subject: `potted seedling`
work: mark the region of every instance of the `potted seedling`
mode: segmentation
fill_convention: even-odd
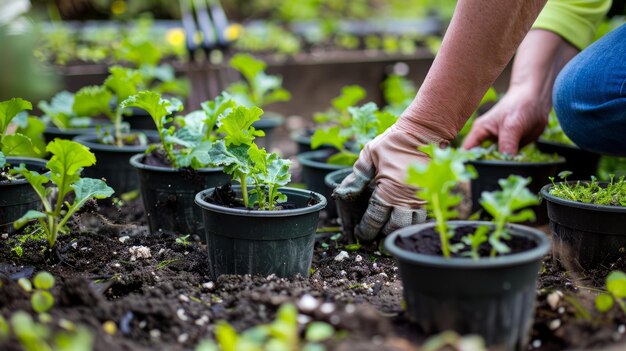
[[[329,198],[334,188],[325,185],[325,177],[330,173],[336,170],[350,168],[357,160],[359,153],[366,144],[395,123],[398,117],[386,111],[379,111],[375,103],[370,102],[358,107],[348,107],[349,116],[343,124],[316,130],[312,138],[313,150],[323,145],[330,145],[337,150],[329,153],[329,150],[313,151],[298,155],[298,159],[302,167],[302,178],[308,189],[318,192]],[[337,214],[334,203],[330,203],[327,209],[328,218],[335,218]],[[342,182],[337,178],[338,183]]]
[[[96,125],[102,125],[106,122],[87,116],[80,116],[75,111],[75,94],[66,91],[62,91],[53,97],[49,102],[43,100],[39,102],[37,106],[43,113],[41,119],[45,126],[44,136],[47,143],[57,138],[70,140],[79,135],[88,134],[95,134],[96,130]],[[76,106],[76,111],[85,111],[80,105],[89,102],[82,94]]]
[[[148,90],[129,97],[122,104],[123,108],[133,107],[146,111],[152,118],[160,137],[160,143],[150,148],[144,153],[133,155],[129,162],[139,175],[141,193],[148,219],[149,226],[152,233],[165,232],[185,235],[192,234],[204,239],[204,229],[201,210],[194,205],[194,197],[199,191],[227,183],[229,179],[220,168],[212,167],[208,152],[210,145],[215,140],[217,133],[222,133],[224,128],[236,128],[236,125],[221,126],[216,129],[218,120],[233,113],[232,119],[237,119],[240,115],[234,114],[235,102],[226,94],[219,96],[213,101],[203,102],[201,111],[195,111],[185,116],[169,117],[172,112],[181,110],[183,106],[163,98],[159,94]],[[173,126],[165,127],[173,122]]]
[[[555,182],[553,177],[552,183],[542,187],[541,194],[547,203],[550,226],[553,236],[553,257],[562,262],[568,269],[579,271],[610,266],[617,259],[623,257],[626,246],[626,237],[624,227],[626,220],[626,179],[623,175],[617,179],[612,176],[608,182],[600,182],[594,178],[589,181],[566,181],[571,172],[560,172],[561,182]]]
[[[383,109],[395,115],[400,116],[411,103],[416,96],[417,92],[417,89],[413,83],[405,77],[397,74],[392,74],[383,81],[381,85],[384,98],[387,105]]]
[[[442,149],[435,145],[428,145],[419,149],[431,157],[429,164],[413,164],[408,171],[407,184],[418,188],[417,196],[427,201],[426,208],[435,221],[411,226],[395,231],[385,239],[385,248],[397,259],[404,290],[407,316],[428,334],[451,330],[464,334],[479,334],[493,350],[526,350],[533,319],[537,279],[542,259],[549,249],[549,241],[543,233],[535,229],[511,223],[533,220],[534,213],[528,206],[538,203],[538,197],[527,189],[528,179],[513,175],[499,181],[501,190],[482,193],[481,204],[493,218],[493,222],[479,221],[453,221],[459,215],[455,209],[463,197],[453,192],[460,182],[470,180],[476,173],[466,162],[470,154],[450,148]]]
[[[478,177],[471,181],[472,207],[472,212],[480,211],[480,197],[482,192],[496,190],[498,187],[498,180],[504,178],[512,174],[533,179],[528,187],[533,193],[538,194],[541,188],[550,177],[554,177],[558,173],[557,168],[565,163],[565,159],[555,154],[545,154],[539,151],[535,145],[531,144],[521,149],[518,154],[514,156],[499,152],[495,145],[483,148],[476,148],[472,150],[478,156],[469,162],[477,171]],[[534,208],[536,215],[536,224],[546,224],[548,220],[544,202]]]
[[[320,194],[304,190],[286,187],[291,178],[289,171],[291,162],[258,147],[254,142],[255,136],[261,136],[264,132],[255,130],[253,125],[264,112],[258,107],[247,108],[239,106],[220,120],[218,130],[224,134],[224,138],[211,144],[208,158],[217,165],[223,166],[226,173],[241,185],[211,188],[196,194],[195,202],[202,208],[209,254],[209,264],[211,275],[215,278],[223,274],[253,274],[287,276],[301,275],[308,276],[311,264],[316,230],[320,211],[326,206],[326,199]]]
[[[558,172],[566,171],[570,171],[575,179],[588,179],[596,174],[598,168],[598,164],[600,160],[600,155],[592,152],[580,149],[566,136],[559,123],[553,109],[549,116],[548,123],[545,130],[536,144],[540,151],[551,154],[557,154],[563,156],[567,161],[558,168]]]
[[[109,127],[101,128],[95,134],[79,135],[74,140],[89,147],[95,154],[99,161],[96,166],[86,170],[86,176],[105,178],[118,194],[123,194],[138,189],[139,181],[135,171],[128,161],[133,155],[147,151],[150,142],[158,141],[158,135],[153,131],[130,130],[127,123],[123,121],[123,116],[129,109],[122,106],[122,101],[128,97],[137,93],[142,84],[142,76],[139,71],[114,65],[110,70],[110,74],[103,85],[84,87],[76,93],[73,109],[78,115],[93,116],[104,116],[108,118],[111,124]]]
[[[25,212],[21,218],[14,223],[14,227],[18,229],[34,220],[36,226],[34,230],[40,230],[44,233],[50,250],[55,246],[58,236],[68,232],[67,224],[70,218],[90,200],[110,197],[114,191],[102,179],[84,178],[80,177],[84,167],[93,166],[96,162],[95,155],[86,147],[76,142],[61,139],[57,139],[47,145],[46,149],[52,156],[45,166],[50,174],[41,174],[36,171],[30,170],[23,164],[11,170],[11,174],[22,176],[30,185],[36,194],[42,206],[42,211],[32,209]],[[55,188],[56,190],[55,197],[50,196]],[[51,182],[55,186],[48,186]]]
[[[229,63],[229,65],[241,74],[244,80],[236,82],[230,85],[227,90],[233,97],[238,104],[249,107],[257,106],[255,107],[263,108],[272,103],[288,101],[291,99],[291,94],[282,87],[282,77],[265,74],[265,70],[267,66],[265,62],[255,59],[252,55],[239,53],[233,56]],[[284,117],[277,113],[266,111],[261,119],[256,122],[254,127],[265,132],[268,143],[271,141],[271,134],[274,129],[284,123]]]
[[[27,135],[18,132],[8,135],[9,126],[18,116],[23,111],[32,109],[32,104],[24,99],[14,98],[9,100],[0,102],[0,233],[10,232],[13,228],[13,222],[20,218],[25,211],[39,209],[37,203],[38,199],[37,195],[28,184],[27,180],[20,176],[11,173],[12,169],[21,165],[31,170],[39,171],[45,167],[46,161],[41,159],[26,157],[37,153],[31,138]]]
[[[311,139],[316,130],[338,125],[344,128],[350,127],[351,117],[348,108],[356,106],[358,102],[365,98],[366,92],[363,88],[357,85],[350,85],[342,88],[340,95],[331,101],[331,108],[323,112],[314,113],[313,120],[316,126],[296,131],[292,134],[292,138],[298,145],[298,155],[312,150],[311,143]],[[323,146],[332,148],[332,145],[325,145]]]

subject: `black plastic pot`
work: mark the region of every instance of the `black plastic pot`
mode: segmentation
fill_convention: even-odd
[[[259,274],[265,276],[272,274],[282,277],[300,275],[307,278],[311,266],[316,230],[320,212],[326,205],[326,200],[322,195],[305,190],[290,188],[281,188],[280,192],[286,195],[288,201],[296,205],[296,209],[273,211],[263,211],[224,207],[210,203],[204,200],[213,193],[214,189],[207,189],[197,194],[195,198],[196,204],[202,209],[209,255],[210,273],[213,279],[225,274]],[[237,195],[241,197],[241,186],[232,186]],[[311,200],[317,201],[309,206]]]
[[[83,171],[85,176],[93,178],[104,178],[109,186],[113,188],[117,195],[139,189],[139,178],[135,170],[129,163],[129,159],[135,154],[145,152],[149,146],[148,145],[138,146],[127,146],[119,147],[112,145],[108,145],[99,143],[96,134],[76,136],[73,140],[89,148],[95,155],[97,160],[95,165],[87,168]],[[159,137],[156,131],[134,131],[137,132],[142,132],[147,135],[149,143],[153,143],[159,141]]]
[[[359,196],[353,199],[353,201],[343,200],[335,198],[334,201],[339,219],[341,220],[342,231],[344,238],[347,238],[349,243],[356,242],[355,232],[354,231],[367,209],[373,189],[369,188]],[[348,176],[352,172],[352,168],[347,168],[334,171],[328,174],[325,178],[325,183],[331,194],[336,187],[340,185],[344,178]]]
[[[544,234],[533,228],[517,225],[509,225],[511,235],[526,238],[536,243],[534,248],[520,253],[475,261],[469,258],[446,258],[407,251],[397,246],[396,241],[398,237],[412,236],[432,227],[436,224],[431,222],[407,227],[394,232],[385,239],[385,247],[397,260],[403,285],[408,317],[414,322],[428,335],[448,330],[453,330],[461,334],[477,334],[483,337],[489,347],[495,350],[526,350],[529,339],[529,332],[533,321],[537,279],[542,259],[549,250],[549,240]],[[466,226],[491,225],[491,222],[469,221],[450,221],[451,225]]]
[[[490,160],[469,161],[469,164],[473,165],[479,176],[471,181],[472,213],[481,209],[480,203],[480,199],[482,192],[500,190],[498,180],[507,178],[511,175],[518,175],[524,177],[530,177],[532,180],[528,187],[531,192],[539,194],[542,186],[548,181],[549,177],[555,177],[558,172],[558,168],[566,162],[561,157],[559,160],[548,162],[521,162]],[[533,207],[536,214],[536,220],[534,224],[540,225],[548,223],[546,206],[543,202],[538,206]]]
[[[138,154],[130,157],[130,164],[138,176],[143,201],[151,233],[164,232],[184,235],[189,234],[197,235],[203,240],[205,236],[201,210],[194,203],[194,199],[197,193],[205,189],[222,185],[228,183],[231,177],[224,173],[222,168],[204,168],[196,170],[180,169],[153,166],[144,164],[144,154]]]
[[[342,169],[351,169],[351,167],[326,163],[326,160],[336,151],[332,150],[318,150],[304,153],[297,155],[299,162],[302,167],[302,180],[309,190],[319,193],[329,199],[333,192],[325,185],[325,177],[331,172]],[[337,210],[334,202],[330,201],[326,208],[327,218],[337,218]]]
[[[271,147],[272,139],[273,134],[276,128],[284,124],[284,117],[278,113],[270,112],[265,111],[261,119],[253,123],[253,127],[258,130],[261,130],[265,132],[265,137],[257,138],[256,141],[260,147],[264,147],[268,149]]]
[[[13,222],[20,218],[29,210],[36,210],[41,208],[41,201],[26,179],[18,179],[13,181],[0,181],[0,233],[9,233],[13,231]],[[42,159],[21,157],[7,157],[7,163],[14,167],[24,164],[28,170],[42,172],[45,168],[47,161]]]
[[[130,112],[124,113],[123,116],[123,120],[129,124],[131,130],[156,130],[156,126],[152,118],[144,109],[134,108],[130,108]]]
[[[555,142],[546,140],[540,140],[536,142],[536,144],[539,150],[545,153],[552,154],[557,154],[565,158],[566,162],[558,167],[557,172],[566,171],[570,171],[574,173],[567,178],[574,180],[578,179],[587,180],[596,175],[599,162],[601,155],[589,151],[583,150],[575,146]]]
[[[78,136],[84,135],[95,134],[96,132],[96,127],[85,128],[81,128],[67,129],[63,130],[53,126],[47,126],[44,132],[44,136],[46,143],[48,143],[58,138],[60,139],[71,140]]]
[[[568,269],[576,271],[609,267],[619,258],[624,256],[624,249],[626,249],[626,207],[612,206],[602,206],[577,202],[557,197],[548,193],[553,185],[549,184],[541,188],[541,195],[546,200],[551,229],[553,236],[553,258],[560,261]]]
[[[291,139],[296,142],[297,146],[297,153],[300,154],[312,151],[311,144],[311,135],[305,130],[294,131],[291,135]]]

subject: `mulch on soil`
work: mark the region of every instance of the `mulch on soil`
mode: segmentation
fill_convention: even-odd
[[[332,350],[418,350],[412,344],[424,341],[424,336],[405,318],[402,308],[402,286],[394,260],[379,252],[376,244],[364,246],[357,251],[344,254],[341,240],[323,239],[316,245],[311,276],[283,279],[272,276],[223,276],[213,281],[209,276],[206,247],[197,242],[185,245],[176,242],[175,236],[165,234],[151,235],[148,231],[139,200],[135,200],[119,208],[108,206],[99,210],[93,205],[72,224],[73,232],[60,238],[55,252],[40,253],[44,242],[28,242],[21,258],[11,251],[13,237],[0,239],[0,313],[6,318],[17,310],[32,311],[29,295],[9,277],[30,276],[41,270],[50,271],[57,280],[52,292],[56,304],[49,312],[55,320],[63,318],[90,328],[96,337],[95,350],[192,350],[200,340],[211,337],[217,321],[226,320],[239,330],[271,321],[280,305],[287,302],[297,303],[303,320],[325,321],[346,332],[346,337],[333,339],[328,345]],[[621,262],[583,277],[576,277],[563,271],[548,256],[544,263],[538,288],[537,301],[538,306],[531,341],[531,350],[551,351],[569,348],[586,349],[622,341],[626,318],[617,309],[602,315],[593,310],[595,292],[583,287],[600,286],[611,269],[626,269],[626,262]],[[577,311],[567,300],[576,299],[591,315],[591,321],[576,317]],[[102,325],[111,320],[118,326],[115,335],[108,335]],[[19,350],[15,339],[0,345],[1,350]],[[137,252],[138,247],[149,248],[149,255],[142,255]]]

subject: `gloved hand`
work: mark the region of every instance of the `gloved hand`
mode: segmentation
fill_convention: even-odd
[[[426,221],[426,211],[422,208],[425,202],[416,197],[416,188],[406,185],[407,171],[410,164],[417,162],[428,162],[428,156],[417,149],[423,145],[433,143],[446,146],[456,133],[446,126],[436,122],[421,121],[411,116],[416,116],[409,108],[395,125],[366,145],[361,152],[353,170],[335,190],[332,196],[347,201],[354,199],[368,187],[373,180],[376,188],[370,199],[368,208],[360,223],[355,230],[355,234],[358,239],[366,241],[372,240],[381,232],[386,235],[399,228]]]

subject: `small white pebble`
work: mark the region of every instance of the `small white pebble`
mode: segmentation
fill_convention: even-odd
[[[157,256],[159,256],[165,252],[166,250],[163,248],[161,248],[157,254]]]
[[[71,244],[72,248],[77,249],[78,245],[78,243],[76,242],[74,242]]]
[[[335,306],[333,303],[325,302],[327,303],[323,303],[320,307],[320,311],[325,314],[329,314],[334,312],[335,310]]]
[[[199,326],[202,326],[208,324],[209,321],[209,317],[205,315],[204,315],[198,319],[193,323]]]
[[[2,239],[6,239],[4,240],[8,239],[8,233],[4,233],[1,235]]]
[[[142,330],[143,329],[147,326],[147,321],[143,320],[145,321],[141,321],[139,324],[139,326]]]
[[[115,251],[112,252],[113,255],[117,255],[117,252]]]
[[[349,257],[349,255],[346,251],[342,251],[333,259],[336,261],[340,262]]]
[[[305,325],[311,322],[312,318],[308,316],[303,314],[299,314],[297,318],[298,323],[301,325]]]
[[[532,347],[537,348],[541,347],[542,343],[541,340],[537,339],[532,342]]]
[[[184,334],[179,335],[177,339],[178,342],[182,344],[186,342],[188,340],[189,336],[187,333],[182,333]]]
[[[113,266],[113,267],[118,268],[122,266],[118,263],[114,263]]]
[[[554,330],[558,329],[561,325],[561,320],[559,319],[554,319],[556,320],[552,320],[549,324],[549,328],[550,330]]]
[[[149,334],[151,337],[152,338],[156,339],[160,338],[161,334],[161,332],[157,329],[152,329],[154,330],[150,330]]]
[[[367,292],[369,295],[373,295],[373,289],[372,288],[368,288],[367,291]]]
[[[178,297],[179,300],[183,302],[189,302],[189,298],[185,295],[184,294],[180,294]]]
[[[272,280],[276,278],[276,275],[275,274],[271,274],[267,276],[266,280]]]
[[[123,236],[118,239],[121,243],[124,243],[129,239],[131,238],[128,236]]]
[[[559,314],[563,314],[565,312],[565,308],[563,307],[559,307],[558,310],[557,310]]]
[[[547,301],[550,306],[553,310],[556,310],[558,306],[561,299],[561,297],[559,293],[559,291],[557,291],[550,293],[547,297]]]
[[[177,316],[181,321],[187,321],[188,319],[184,310],[185,309],[180,308],[176,310]]]
[[[349,304],[345,306],[345,309],[346,313],[351,314],[355,312],[356,310],[356,306],[353,304]]]
[[[346,276],[347,274],[345,270],[342,270],[339,272],[340,276]]]
[[[149,248],[145,246],[133,246],[129,248],[129,252],[131,255],[131,261],[135,261],[140,258],[144,259],[152,257],[151,253]]]
[[[378,266],[376,262],[373,263],[373,268],[376,269],[378,268]]]
[[[358,255],[355,257],[355,262],[361,262],[363,260],[362,256]]]
[[[626,332],[626,326],[624,325],[619,325],[617,329],[618,333],[623,334]]]
[[[381,256],[381,252],[377,251],[376,252],[375,250],[374,255]]]
[[[311,312],[315,310],[319,305],[319,301],[315,298],[308,294],[304,294],[300,299],[297,304],[298,308],[304,312]]]
[[[215,285],[214,282],[210,281],[208,282],[207,282],[203,284],[202,283],[202,287],[206,289],[211,290],[213,289]]]
[[[338,315],[334,315],[332,316],[331,316],[329,320],[331,324],[335,325],[339,324],[341,320],[339,316]]]
[[[383,272],[382,272],[378,275],[382,278],[388,278],[387,274]]]

